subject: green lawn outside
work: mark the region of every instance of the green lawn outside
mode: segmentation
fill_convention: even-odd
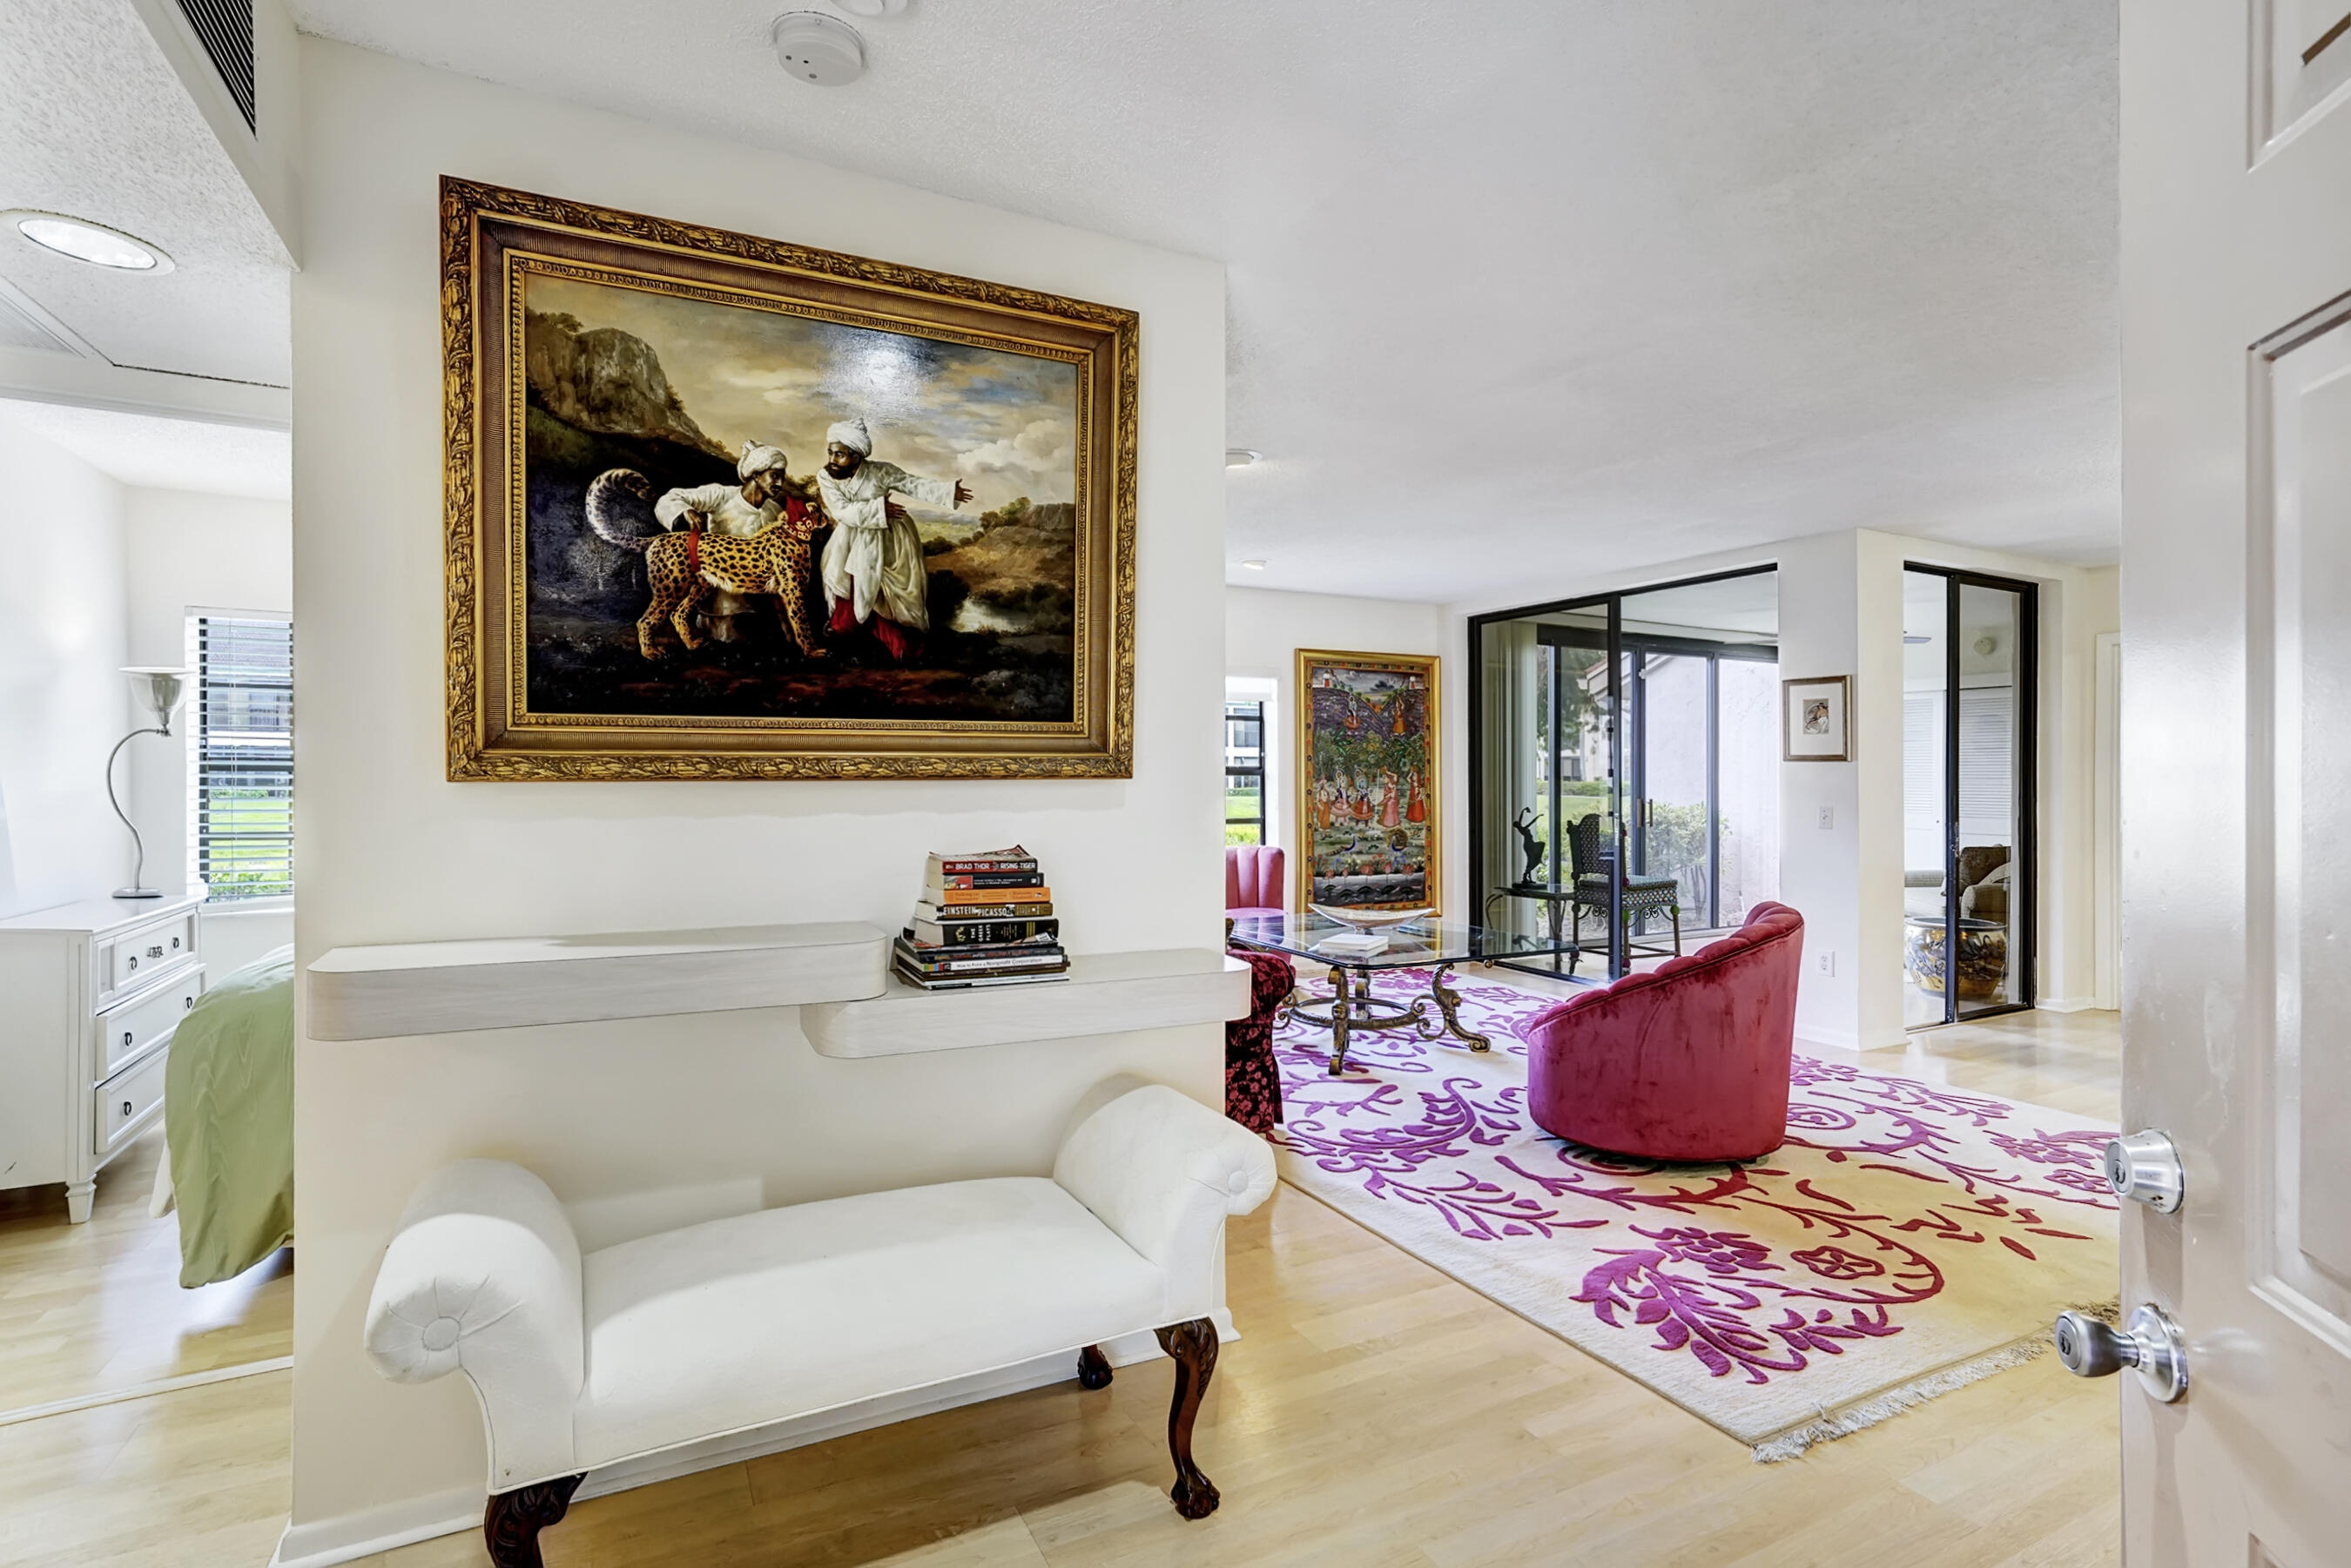
[[[283,896],[293,891],[285,863],[285,843],[292,829],[290,796],[262,789],[215,789],[209,795],[210,814],[214,830],[257,835],[256,841],[241,842],[234,839],[214,842],[204,872],[208,895],[214,899]]]

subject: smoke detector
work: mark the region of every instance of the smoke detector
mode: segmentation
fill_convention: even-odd
[[[791,77],[824,87],[845,85],[860,78],[865,66],[862,37],[847,22],[826,13],[797,10],[778,16],[770,34],[781,66]]]

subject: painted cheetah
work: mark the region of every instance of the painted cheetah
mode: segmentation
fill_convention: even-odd
[[[809,602],[809,590],[815,578],[809,538],[823,520],[820,514],[810,513],[799,518],[782,518],[749,537],[703,531],[675,531],[650,539],[645,548],[645,564],[652,589],[651,603],[637,622],[642,655],[650,661],[659,657],[658,631],[666,621],[689,652],[705,642],[693,628],[692,614],[714,589],[739,594],[774,594],[780,599],[795,641],[805,656],[822,657],[830,653],[820,643],[820,622]]]

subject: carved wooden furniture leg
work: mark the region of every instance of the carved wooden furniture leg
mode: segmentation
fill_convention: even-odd
[[[538,1539],[540,1531],[564,1518],[571,1497],[585,1477],[576,1474],[489,1496],[486,1509],[484,1532],[489,1556],[496,1568],[544,1568]]]
[[[1204,1318],[1157,1329],[1156,1338],[1176,1364],[1169,1422],[1169,1441],[1177,1476],[1170,1495],[1180,1516],[1189,1521],[1205,1518],[1217,1508],[1220,1499],[1217,1490],[1197,1468],[1192,1457],[1192,1436],[1198,1409],[1212,1377],[1219,1343],[1212,1322]]]
[[[1113,1380],[1113,1368],[1097,1345],[1089,1345],[1082,1348],[1079,1356],[1079,1380],[1084,1389],[1096,1390],[1108,1386]]]
[[[1473,1052],[1485,1052],[1490,1049],[1490,1038],[1485,1035],[1466,1030],[1458,1023],[1458,1009],[1460,1000],[1459,993],[1445,983],[1454,966],[1447,964],[1439,967],[1432,977],[1431,993],[1442,1014],[1445,1030],[1466,1042]]]

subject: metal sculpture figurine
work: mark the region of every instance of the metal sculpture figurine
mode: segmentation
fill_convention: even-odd
[[[1531,830],[1534,807],[1523,807],[1513,824],[1520,836],[1525,862],[1520,879],[1523,883],[1535,882],[1538,869],[1543,862],[1547,848],[1546,841],[1536,837]]]

